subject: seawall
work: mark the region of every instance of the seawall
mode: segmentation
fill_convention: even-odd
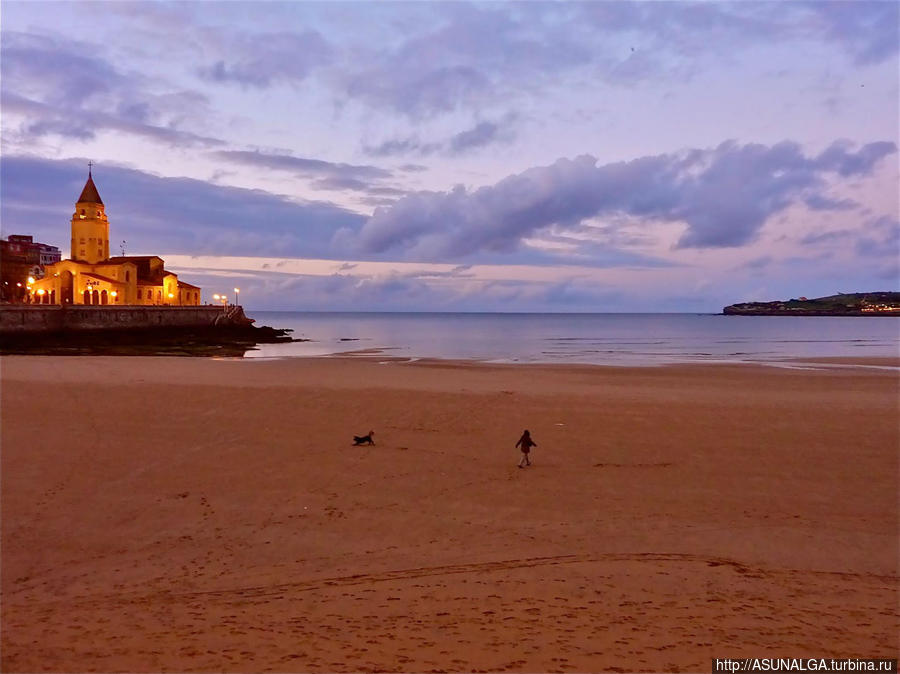
[[[47,333],[90,330],[137,330],[155,328],[198,328],[218,326],[248,326],[253,322],[245,316],[241,306],[230,306],[225,310],[218,306],[125,306],[119,307],[80,305],[72,306],[0,305],[0,334]]]

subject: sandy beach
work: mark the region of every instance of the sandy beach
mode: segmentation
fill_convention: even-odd
[[[342,358],[257,361],[134,357],[2,357],[2,671],[164,671],[281,672],[370,671],[708,671],[713,657],[898,657],[898,370],[848,367],[847,360],[810,369],[715,365],[644,368],[491,365]],[[526,427],[537,443],[531,468],[519,469],[515,442]],[[375,447],[351,447],[351,436],[375,429]]]

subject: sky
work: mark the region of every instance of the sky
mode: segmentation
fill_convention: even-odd
[[[162,257],[179,278],[202,287],[206,297],[238,287],[247,309],[337,311],[718,312],[726,304],[900,288],[900,55],[900,4],[892,1],[578,2],[23,2],[4,0],[0,11],[0,234],[31,234],[69,254],[69,221],[92,160],[94,180],[108,210],[111,252]]]

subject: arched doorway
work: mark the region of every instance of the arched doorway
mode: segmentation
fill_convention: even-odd
[[[90,290],[86,289],[83,293],[83,304],[88,305],[90,305],[92,299]]]
[[[100,302],[103,306],[108,304],[108,294],[106,289],[105,289],[101,291],[100,298],[101,298]]]
[[[64,271],[61,275],[61,283],[60,281],[61,291],[60,296],[61,304],[73,304],[74,300],[73,279],[73,274],[69,271]]]
[[[92,304],[97,305],[100,303],[100,298],[99,293],[97,290],[93,290],[92,295]]]

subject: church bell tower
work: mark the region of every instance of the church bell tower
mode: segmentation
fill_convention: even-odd
[[[89,176],[76,205],[75,212],[72,217],[71,226],[71,259],[88,264],[95,264],[109,258],[109,225],[104,206],[92,178],[91,171],[92,164],[89,163]]]

